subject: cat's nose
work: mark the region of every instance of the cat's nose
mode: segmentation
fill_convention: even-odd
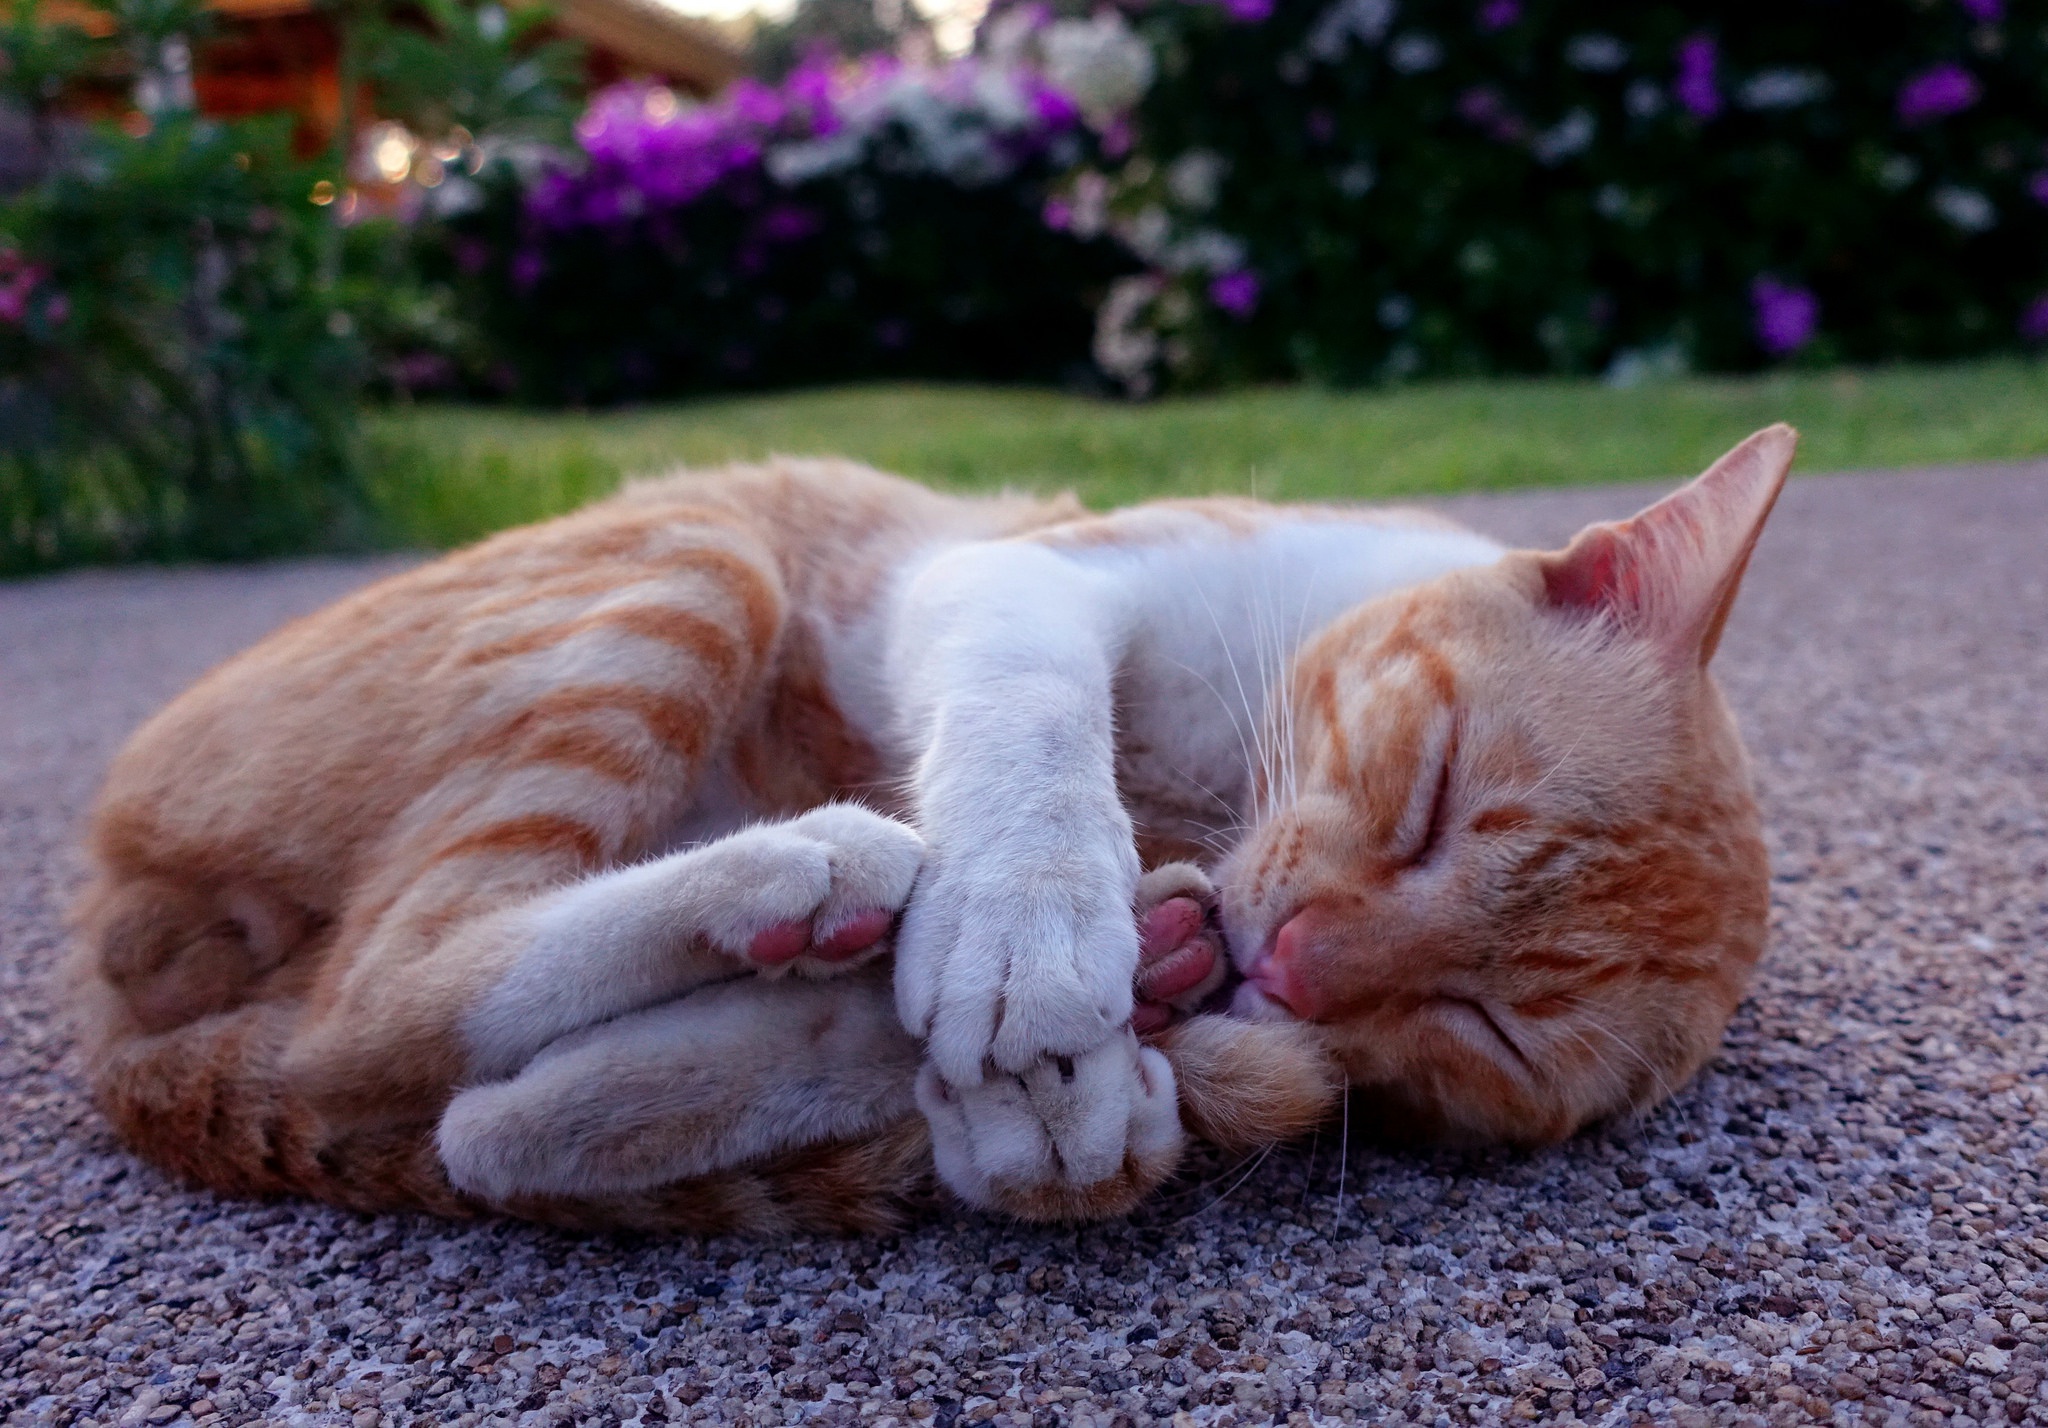
[[[1264,955],[1247,971],[1247,980],[1267,998],[1282,1005],[1296,1017],[1311,1021],[1317,1019],[1319,1003],[1312,980],[1306,974],[1309,935],[1305,915],[1297,915],[1278,929]]]

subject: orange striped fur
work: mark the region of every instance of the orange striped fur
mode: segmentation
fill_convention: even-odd
[[[1236,773],[1190,766],[1189,733],[1214,732],[1219,684],[1185,662],[1230,614],[1180,601],[1133,627],[1115,680],[1113,787],[1148,866],[1221,855],[1215,885],[1178,863],[1127,889],[1141,939],[1214,913],[1184,945],[1142,947],[1134,1027],[1168,1058],[1183,1125],[1235,1149],[1297,1134],[1330,1110],[1341,1070],[1389,1111],[1439,1135],[1541,1141],[1668,1093],[1709,1055],[1762,946],[1766,869],[1741,746],[1705,667],[1791,441],[1766,432],[1680,497],[1556,554],[1499,556],[1432,517],[1183,501],[1092,517],[1068,500],[956,499],[848,463],[783,461],[639,484],[584,512],[498,537],[372,587],[285,628],[212,672],[140,730],[113,763],[96,810],[69,980],[94,1093],[127,1142],[165,1168],[236,1194],[305,1194],[364,1209],[497,1210],[582,1227],[774,1231],[887,1225],[930,1193],[933,1170],[978,1203],[1040,1220],[1117,1214],[1173,1172],[1182,1140],[1170,1124],[1134,1138],[1099,1181],[1016,1178],[959,1159],[960,1116],[983,1114],[931,1076],[886,956],[944,889],[911,786],[916,752],[846,698],[848,658],[918,552],[970,542],[1064,561],[1074,580],[1190,585],[1205,561],[1302,565],[1285,541],[1420,532],[1453,556],[1298,631],[1242,700],[1259,725]],[[1229,1016],[1187,1014],[1220,990],[1223,944],[1245,978]],[[569,976],[600,944],[637,948],[601,977]],[[1053,1089],[1074,1081],[1073,1052],[1050,1046]],[[1156,1077],[1146,1050],[1115,1075]],[[1175,994],[1147,999],[1171,967]]]

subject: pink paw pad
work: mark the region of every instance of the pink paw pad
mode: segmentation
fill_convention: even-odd
[[[814,945],[813,954],[822,960],[830,962],[841,961],[871,948],[889,932],[893,919],[890,913],[877,909],[855,914],[830,935]]]
[[[793,920],[773,924],[757,933],[749,943],[748,956],[750,960],[767,965],[780,965],[801,956],[810,945],[811,928],[808,920]]]
[[[747,954],[750,960],[766,966],[778,966],[808,954],[827,963],[843,961],[871,948],[887,934],[893,922],[892,914],[880,909],[855,913],[825,939],[813,942],[813,925],[808,921],[792,920],[773,924],[757,933],[750,941]]]
[[[1169,898],[1145,914],[1140,922],[1140,965],[1135,988],[1137,1003],[1132,1016],[1132,1029],[1142,1036],[1157,1032],[1172,1024],[1177,1014],[1169,1002],[1201,986],[1214,975],[1219,952],[1212,939],[1204,935],[1204,914],[1201,905],[1190,897]]]

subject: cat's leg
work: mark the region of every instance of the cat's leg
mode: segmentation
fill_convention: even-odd
[[[753,827],[701,847],[592,877],[480,920],[466,935],[497,944],[504,969],[461,1020],[471,1076],[490,1079],[508,1075],[559,1037],[739,975],[822,977],[845,971],[881,954],[918,873],[923,843],[908,826],[854,805],[830,805],[785,822]]]
[[[886,969],[868,968],[829,982],[745,978],[703,988],[689,996],[579,1030],[555,1040],[511,1077],[460,1091],[441,1119],[436,1142],[448,1174],[458,1187],[500,1206],[537,1196],[601,1201],[743,1166],[797,1147],[863,1139],[916,1114],[911,1090],[920,1053],[896,1019]]]
[[[925,1039],[930,1065],[920,1097],[941,1142],[956,1125],[971,1130],[939,1164],[946,1182],[972,1202],[1014,1208],[1013,1197],[990,1199],[994,1185],[1030,1190],[1080,1213],[1110,1213],[1170,1171],[1180,1149],[1172,1070],[1157,1051],[1141,1046],[1130,1025],[1140,944],[1132,911],[1141,867],[1116,783],[1112,684],[1121,641],[1119,594],[1107,581],[1043,546],[1004,541],[954,550],[920,571],[900,601],[890,639],[890,666],[915,752],[917,826],[929,844],[924,877],[899,937],[896,990],[904,1023]]]

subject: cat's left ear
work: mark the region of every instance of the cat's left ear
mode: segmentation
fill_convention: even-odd
[[[1707,663],[1714,653],[1754,545],[1790,469],[1798,439],[1793,427],[1780,423],[1753,434],[1684,487],[1626,521],[1588,526],[1563,551],[1538,558],[1549,604],[1562,610],[1610,614],[1621,626],[1655,643],[1675,662]]]

